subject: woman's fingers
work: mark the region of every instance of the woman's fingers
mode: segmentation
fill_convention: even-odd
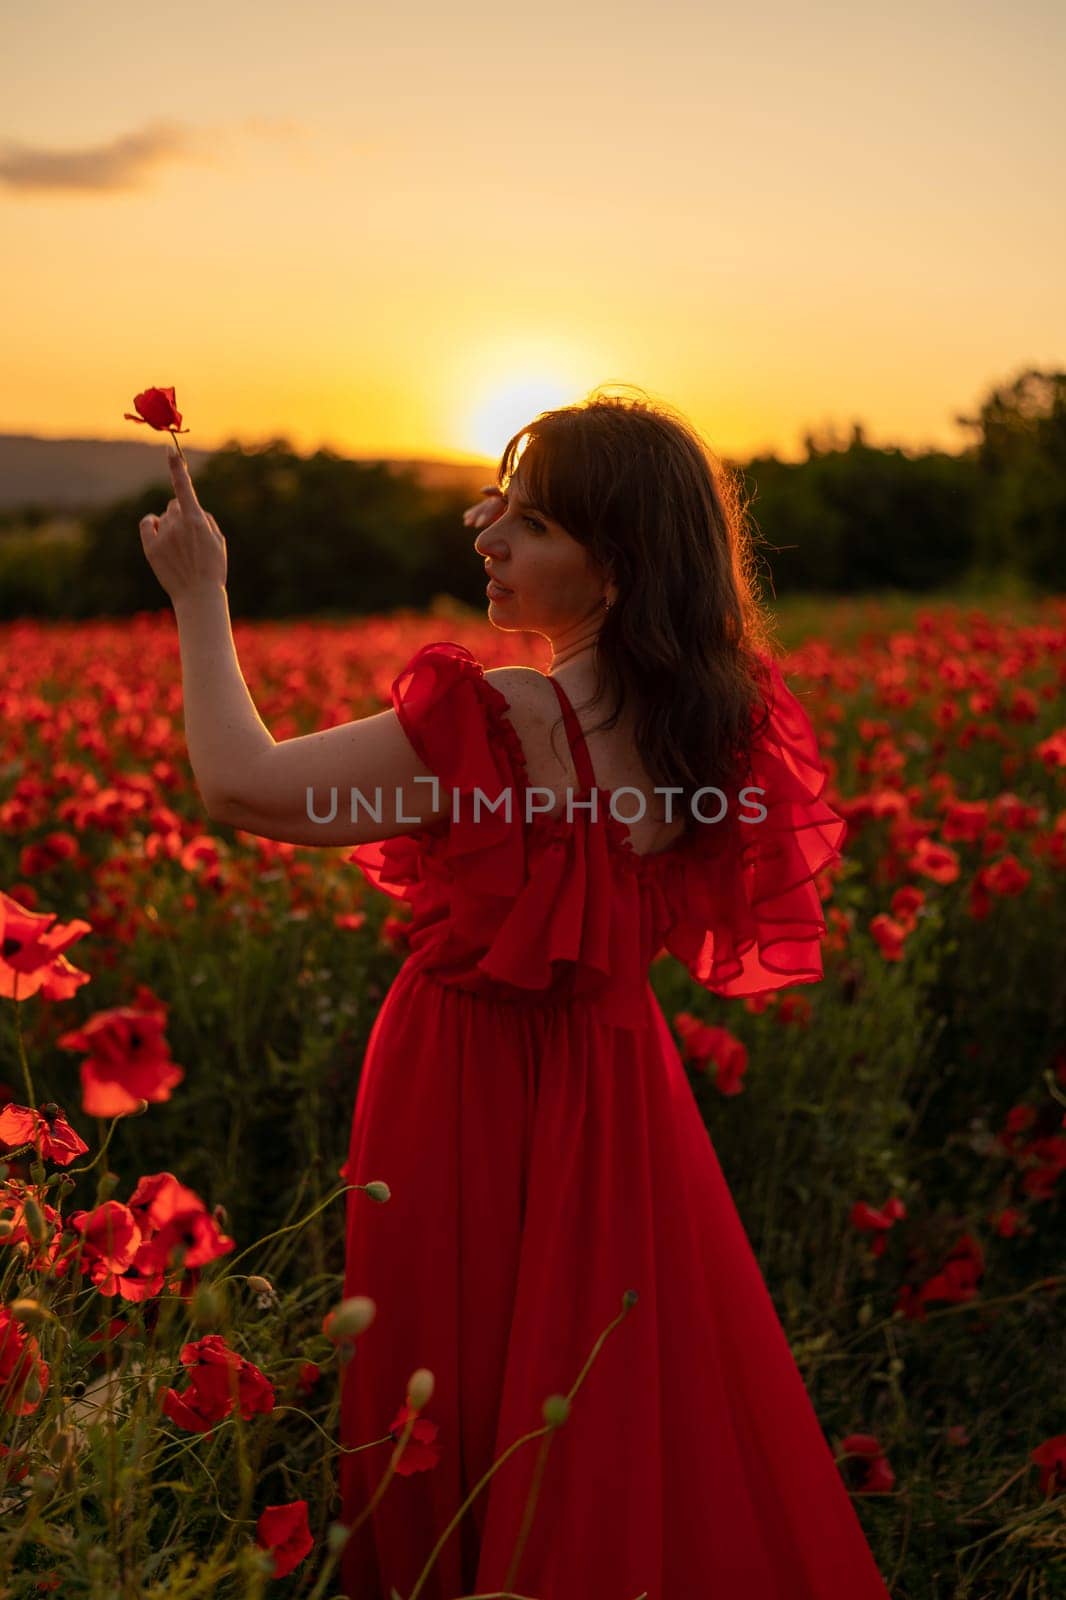
[[[469,508],[463,513],[463,520],[466,525],[473,525],[479,527],[485,526],[495,520],[501,513],[501,508],[497,500],[487,500]]]
[[[495,485],[484,485],[481,491],[482,495],[487,497],[467,509],[463,514],[464,524],[481,527],[487,525],[503,513],[504,508],[502,491]]]

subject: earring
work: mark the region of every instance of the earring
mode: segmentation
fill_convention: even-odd
[[[605,610],[609,610],[614,603],[610,598],[604,597],[603,605]]]

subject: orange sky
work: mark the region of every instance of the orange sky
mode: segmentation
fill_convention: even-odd
[[[209,4],[193,0],[177,9],[61,2],[23,12],[5,28],[4,115],[0,136],[0,431],[113,438],[152,437],[121,418],[140,388],[174,384],[193,447],[285,436],[301,451],[323,444],[355,454],[495,457],[508,435],[544,407],[576,400],[598,383],[634,384],[682,409],[721,455],[743,457],[767,448],[797,459],[805,430],[862,422],[872,443],[959,448],[970,438],[953,421],[1025,367],[1066,363],[1066,300],[1062,294],[1065,10],[1045,0],[1005,8],[939,3],[860,8],[766,4],[745,11],[688,4],[541,5],[524,13],[483,5]]]

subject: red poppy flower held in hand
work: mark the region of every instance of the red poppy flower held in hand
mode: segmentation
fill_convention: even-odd
[[[146,424],[158,431],[168,431],[172,433],[177,450],[183,455],[177,433],[191,431],[181,427],[182,414],[176,409],[174,388],[151,387],[135,396],[134,404],[137,415],[124,412],[124,419]]]

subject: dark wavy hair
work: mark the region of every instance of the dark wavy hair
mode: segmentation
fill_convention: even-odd
[[[618,591],[596,641],[596,691],[587,705],[611,702],[612,711],[595,729],[613,728],[630,698],[636,707],[635,732],[642,759],[655,784],[682,788],[686,831],[699,824],[689,804],[695,790],[713,784],[732,796],[745,780],[750,746],[765,724],[766,658],[770,655],[770,625],[759,596],[756,559],[740,472],[721,464],[682,414],[658,400],[631,399],[595,390],[581,403],[543,412],[507,442],[498,464],[497,482],[504,493],[520,462],[527,498],[583,545]]]

